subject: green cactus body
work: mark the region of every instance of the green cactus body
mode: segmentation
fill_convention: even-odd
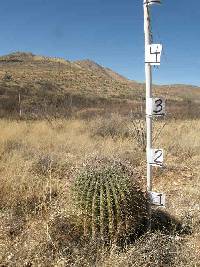
[[[99,213],[98,215],[99,203],[99,196],[98,198],[99,189],[98,191],[99,186],[99,182],[97,178],[95,185],[95,188],[92,201],[92,225],[91,223],[92,229],[92,237],[95,238],[97,234],[98,228],[98,219]]]
[[[104,216],[105,212],[105,194],[104,190],[103,181],[102,177],[100,175],[100,218],[99,216],[100,220],[100,237],[103,241],[104,235],[104,230],[105,220]]]
[[[119,164],[109,162],[93,168],[89,167],[76,178],[74,189],[76,202],[78,209],[80,209],[83,216],[83,227],[85,236],[90,236],[93,238],[99,238],[103,241],[114,241],[118,238],[126,235],[130,232],[134,232],[135,229],[146,214],[147,201],[142,191],[138,189],[132,181],[133,179],[121,168]]]

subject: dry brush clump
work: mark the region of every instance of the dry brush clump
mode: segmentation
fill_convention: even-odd
[[[120,114],[111,114],[110,116],[106,117],[100,117],[96,118],[89,124],[91,135],[94,136],[108,137],[109,136],[113,138],[125,138],[129,136],[129,130],[127,126],[127,120],[119,115]]]
[[[109,255],[106,258],[104,262],[101,266],[106,267],[127,267],[131,266],[136,267],[140,266],[145,267],[174,267],[178,266],[182,267],[186,267],[199,266],[194,264],[194,257],[190,254],[190,250],[186,247],[183,240],[179,236],[173,235],[166,235],[158,231],[159,232],[152,233],[148,232],[137,240],[134,245],[127,248],[124,252],[120,251],[118,247],[113,247],[113,249]]]
[[[110,137],[115,140],[120,139],[118,138],[133,140],[138,149],[145,153],[146,149],[146,123],[145,118],[141,112],[139,112],[135,114],[130,113],[130,116],[121,116],[120,114],[114,113],[110,114],[109,116],[105,116],[97,117],[92,120],[88,123],[88,129],[92,137],[101,137],[103,138]],[[166,123],[156,123],[155,130],[153,136],[153,141],[156,141],[159,137],[161,133],[166,125]]]

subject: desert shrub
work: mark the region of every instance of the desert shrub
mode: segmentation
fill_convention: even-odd
[[[49,228],[48,233],[54,245],[60,248],[67,249],[68,246],[76,245],[80,242],[82,235],[81,228],[78,224],[76,219],[73,215],[69,216],[69,215],[58,214],[58,215],[52,218],[49,222]]]
[[[148,233],[144,235],[139,239],[137,241],[132,247],[130,247],[123,253],[114,249],[112,253],[110,254],[109,259],[104,262],[104,266],[109,267],[114,266],[118,267],[119,266],[125,266],[123,267],[133,266],[154,267],[185,266],[181,264],[184,262],[186,263],[186,259],[184,255],[183,256],[184,251],[181,240],[177,236],[166,235],[160,232],[153,233]]]
[[[31,171],[39,175],[46,175],[50,173],[48,172],[54,172],[58,167],[58,162],[56,157],[50,154],[45,154],[43,155],[39,155],[38,157],[33,163]]]
[[[51,214],[50,219],[36,219],[27,221],[23,226],[23,231],[17,228],[18,235],[7,233],[4,232],[4,239],[5,243],[1,243],[0,260],[0,266],[64,266],[68,267],[75,266],[79,267],[86,266],[95,266],[96,262],[101,255],[101,249],[96,242],[82,239],[82,234],[78,225],[73,223],[73,216],[68,216],[70,215],[59,213],[61,214]],[[13,241],[15,245],[11,245]]]
[[[31,166],[31,161],[30,163],[26,162],[24,164],[23,158],[18,155],[14,156],[10,159],[9,163],[4,163],[4,174],[1,178],[0,188],[1,192],[0,197],[0,210],[7,212],[15,217],[24,217],[26,218],[39,215],[45,213],[51,205],[51,201],[55,200],[58,196],[58,184],[56,179],[51,178],[32,174],[29,171],[29,166]],[[13,162],[17,162],[18,165],[15,165],[15,169],[10,170],[8,166],[12,166]]]
[[[7,72],[6,72],[2,79],[4,81],[11,81],[13,79],[12,74],[11,74]]]
[[[126,123],[124,118],[117,114],[112,113],[110,117],[99,117],[93,121],[94,122],[90,124],[90,131],[92,136],[96,136],[107,137],[109,136],[113,138],[116,137],[123,137],[121,138],[128,137],[129,135],[129,130]]]
[[[104,137],[121,138],[130,138],[134,140],[136,145],[143,151],[147,150],[146,149],[146,125],[145,119],[141,118],[135,118],[123,117],[118,114],[113,114],[110,115],[112,116],[106,117],[99,117],[94,120],[89,124],[89,128],[90,132],[93,137],[98,136]]]
[[[78,174],[75,180],[73,190],[73,195],[82,220],[82,225],[85,236],[89,236],[93,239],[98,239],[104,242],[111,242],[129,240],[137,236],[139,230],[145,227],[148,203],[146,197],[137,183],[138,177],[136,173],[134,178],[134,175],[126,165],[118,161],[113,161],[105,158],[94,160],[93,164],[86,165],[84,169]]]
[[[144,118],[131,118],[131,123],[129,123],[129,128],[128,126],[129,132],[129,136],[130,136],[135,140],[137,145],[145,152],[146,150],[146,123]]]
[[[35,157],[31,167],[30,172],[36,175],[44,176],[45,177],[50,176],[58,179],[62,179],[71,177],[74,170],[72,164],[67,158],[63,159],[60,155],[58,155],[55,153],[41,153]]]
[[[182,234],[191,234],[192,232],[192,230],[189,224],[184,222],[182,219],[182,221],[179,219],[173,216],[165,210],[159,209],[154,209],[152,210],[151,223],[151,230],[154,231],[159,231],[166,234],[177,234],[181,235]]]
[[[93,240],[84,237],[82,232],[82,228],[79,221],[77,221],[77,217],[71,213],[70,215],[59,214],[58,216],[52,218],[49,222],[48,234],[50,239],[53,246],[54,262],[58,261],[59,262],[63,262],[64,265],[60,266],[95,266],[95,262],[97,262],[102,252],[101,248],[98,243]]]
[[[11,140],[6,140],[5,144],[4,145],[4,150],[7,154],[8,153],[12,152],[16,150],[20,150],[24,148],[24,145],[22,141],[21,140],[17,140],[9,139]]]

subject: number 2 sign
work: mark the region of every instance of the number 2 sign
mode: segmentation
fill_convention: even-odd
[[[164,158],[163,155],[164,154],[163,149],[151,149],[150,152],[149,159],[148,157],[149,164],[152,164],[150,165],[155,166],[162,167],[163,165]]]

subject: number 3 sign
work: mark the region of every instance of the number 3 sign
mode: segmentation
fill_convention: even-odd
[[[159,98],[155,98],[154,100],[153,98],[153,108],[152,112],[153,114],[151,115],[155,115],[160,116],[165,115],[165,103],[163,99]]]
[[[159,98],[149,98],[147,101],[147,115],[154,116],[161,116],[165,115],[165,101],[163,99]]]

